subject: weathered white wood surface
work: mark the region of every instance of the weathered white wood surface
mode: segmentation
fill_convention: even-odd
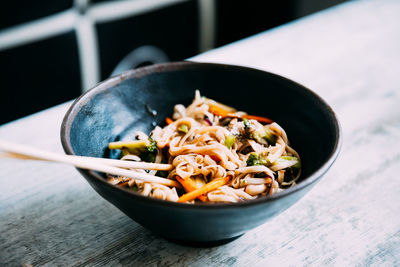
[[[231,243],[215,248],[190,248],[167,242],[132,221],[94,192],[74,168],[54,163],[25,162],[0,158],[0,266],[27,264],[52,266],[57,265],[116,265],[265,266],[332,265],[339,266],[400,265],[400,32],[400,1],[394,0],[351,2],[199,56],[193,60],[245,65],[271,71],[288,77],[313,89],[330,103],[340,118],[344,135],[342,151],[334,166],[306,197],[282,214]],[[0,127],[0,138],[32,145],[53,151],[62,151],[59,139],[59,128],[62,117],[70,103],[68,103]]]

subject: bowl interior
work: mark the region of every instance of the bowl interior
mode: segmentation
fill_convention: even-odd
[[[136,131],[140,130],[148,133],[157,125],[164,126],[166,117],[172,115],[174,104],[181,103],[185,105],[190,104],[194,96],[194,90],[199,89],[202,95],[251,114],[269,117],[282,126],[287,133],[291,145],[300,155],[302,162],[302,173],[301,180],[309,176],[327,162],[337,149],[339,128],[333,113],[323,100],[309,90],[298,84],[285,78],[269,73],[252,69],[234,66],[183,62],[172,64],[162,64],[127,72],[104,82],[81,97],[71,109],[65,127],[70,128],[64,134],[74,153],[78,155],[101,157],[118,157],[107,150],[108,142],[133,138]],[[157,116],[152,114],[152,110],[156,110]]]

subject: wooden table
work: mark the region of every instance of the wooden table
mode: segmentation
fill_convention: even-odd
[[[308,195],[284,213],[226,245],[210,248],[196,248],[180,246],[160,238],[129,219],[116,208],[100,197],[72,167],[54,163],[26,162],[8,159],[0,159],[0,266],[25,264],[40,265],[149,265],[232,266],[282,266],[315,265],[358,266],[373,265],[400,266],[400,0],[383,0],[378,1],[357,1],[344,4],[201,55],[192,59],[197,61],[229,63],[250,66],[284,75],[307,86],[322,96],[336,111],[341,122],[344,136],[342,151],[333,167]],[[0,138],[28,144],[53,151],[62,151],[59,139],[60,123],[70,103],[66,103],[0,127]]]

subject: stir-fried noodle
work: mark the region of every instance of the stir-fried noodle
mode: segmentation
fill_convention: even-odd
[[[192,203],[196,201],[215,202],[237,202],[254,199],[258,197],[273,194],[293,185],[300,175],[301,169],[299,156],[295,150],[289,147],[286,133],[277,123],[263,117],[248,115],[233,108],[203,97],[196,91],[193,103],[186,108],[180,104],[175,105],[172,119],[166,119],[168,125],[163,128],[157,126],[148,136],[142,132],[138,132],[135,141],[110,143],[110,149],[121,149],[121,160],[143,161],[159,163],[168,163],[172,165],[172,169],[168,172],[164,171],[134,169],[134,171],[141,172],[177,181],[181,184],[182,188],[169,187],[164,185],[123,177],[108,176],[109,183],[129,188],[145,196],[166,200]]]

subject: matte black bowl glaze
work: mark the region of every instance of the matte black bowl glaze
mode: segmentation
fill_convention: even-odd
[[[288,208],[301,198],[329,168],[337,157],[341,141],[340,127],[333,111],[321,98],[311,91],[292,81],[277,75],[254,69],[237,66],[204,63],[178,62],[157,65],[129,71],[104,81],[75,101],[65,116],[61,131],[61,138],[64,149],[67,154],[101,157],[110,155],[107,146],[109,142],[121,139],[137,130],[141,130],[148,133],[153,129],[153,122],[163,126],[166,116],[171,116],[174,105],[178,103],[190,104],[194,96],[194,90],[199,89],[203,95],[252,114],[270,117],[285,129],[292,145],[300,154],[302,161],[302,173],[301,180],[296,186],[274,195],[240,203],[230,204],[218,204],[202,203],[194,205],[170,202],[144,197],[132,192],[109,184],[101,174],[91,171],[79,170],[90,184],[99,194],[141,225],[170,240],[186,242],[221,242],[232,239],[259,225]],[[157,115],[153,117],[148,109],[156,109]]]

